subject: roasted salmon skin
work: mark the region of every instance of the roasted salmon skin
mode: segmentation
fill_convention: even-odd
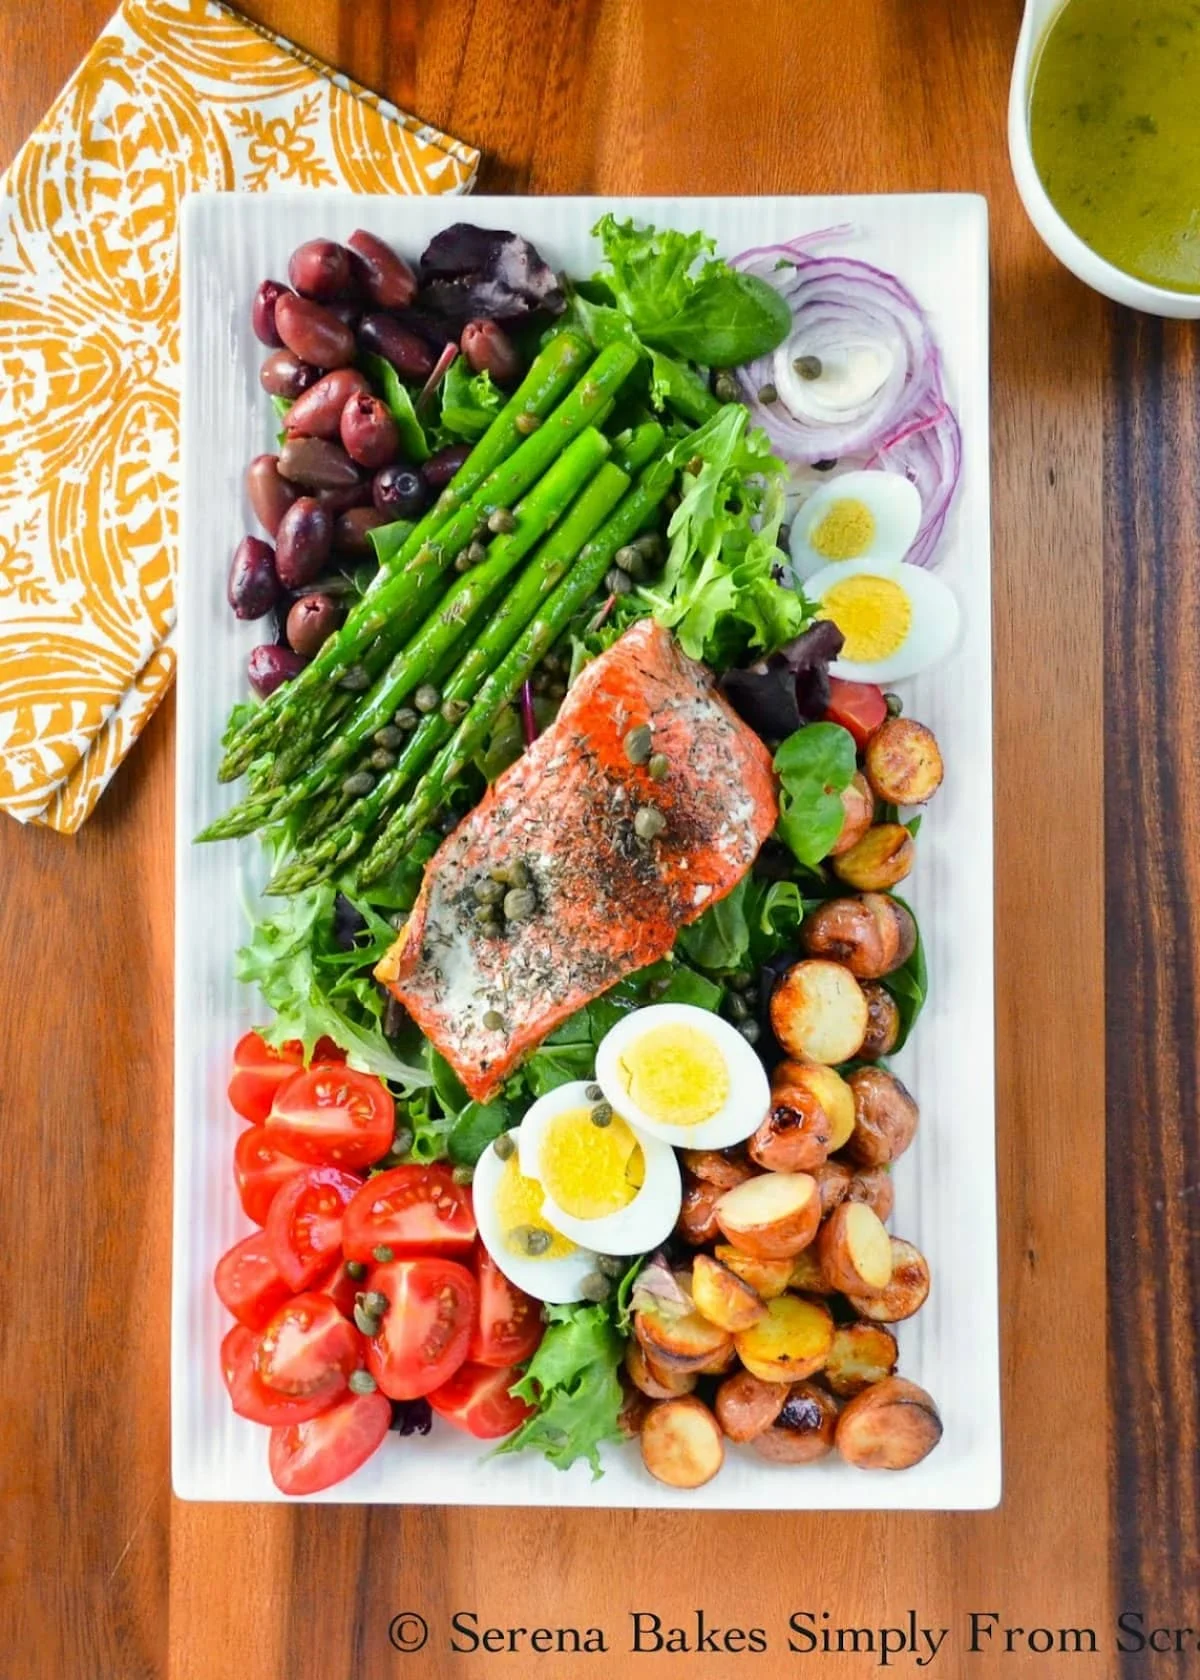
[[[678,930],[731,890],[746,873],[778,817],[770,753],[716,692],[710,672],[684,655],[669,633],[650,620],[641,620],[579,674],[552,726],[494,784],[431,859],[409,921],[375,971],[478,1100],[490,1098],[525,1053],[580,1007],[626,975],[667,955]],[[523,893],[499,932],[480,930],[477,887],[497,880]],[[665,778],[651,778],[645,735],[630,735],[648,724],[652,751],[668,760]]]

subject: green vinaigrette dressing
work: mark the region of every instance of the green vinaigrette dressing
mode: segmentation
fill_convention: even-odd
[[[1045,35],[1034,73],[1030,109],[1030,135],[1034,163],[1051,201],[1069,225],[1098,255],[1132,276],[1175,291],[1200,293],[1200,0],[1068,0]]]

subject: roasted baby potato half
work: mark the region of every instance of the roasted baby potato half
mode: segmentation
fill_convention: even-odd
[[[717,1184],[705,1180],[691,1179],[685,1172],[681,1208],[675,1229],[682,1241],[693,1247],[701,1247],[715,1240],[720,1233],[715,1214],[716,1204],[724,1192]]]
[[[845,1155],[858,1165],[875,1166],[894,1161],[908,1149],[916,1133],[919,1116],[917,1104],[902,1082],[887,1070],[871,1067],[856,1069],[847,1079],[855,1102],[855,1127],[845,1147]]]
[[[766,1260],[787,1259],[808,1245],[815,1238],[821,1217],[820,1198],[815,1180],[808,1174],[764,1173],[722,1194],[714,1209],[717,1221],[728,1242],[743,1253]]]
[[[843,1147],[852,1132],[854,1124],[854,1098],[848,1084],[832,1067],[819,1062],[788,1059],[777,1065],[772,1080],[772,1086],[801,1087],[809,1089],[823,1110],[830,1124],[828,1153],[832,1154]]]
[[[696,1386],[697,1377],[695,1373],[675,1370],[655,1365],[635,1336],[627,1342],[624,1359],[624,1367],[629,1380],[643,1395],[652,1400],[680,1397],[691,1392]]]
[[[748,1442],[769,1429],[784,1405],[789,1391],[782,1383],[764,1381],[742,1368],[728,1377],[718,1388],[714,1403],[717,1418],[725,1435],[734,1442]]]
[[[693,1296],[697,1310],[712,1323],[731,1334],[749,1328],[766,1314],[766,1306],[761,1296],[732,1270],[715,1258],[702,1254],[696,1256],[692,1274]]]
[[[793,1262],[791,1258],[767,1259],[747,1254],[729,1244],[717,1244],[714,1250],[714,1257],[753,1289],[764,1301],[782,1294],[789,1284],[792,1274]]]
[[[885,986],[876,981],[864,981],[862,987],[868,1010],[868,1024],[866,1034],[858,1052],[858,1059],[876,1061],[890,1054],[899,1039],[901,1020],[897,1003]]]
[[[759,1455],[776,1463],[795,1464],[811,1463],[827,1456],[833,1450],[838,1414],[837,1403],[830,1394],[817,1383],[804,1381],[794,1384],[787,1392],[787,1397],[773,1425],[752,1440],[753,1448]]]
[[[734,1336],[737,1353],[746,1369],[763,1381],[789,1383],[811,1375],[823,1367],[832,1343],[834,1328],[832,1316],[823,1303],[789,1293],[768,1302],[766,1315],[753,1327]]]
[[[809,912],[801,926],[800,941],[808,956],[843,963],[860,981],[877,979],[891,972],[906,959],[900,955],[905,928],[901,916],[902,907],[884,893],[868,892],[856,897],[847,896],[828,900]]]
[[[819,1295],[833,1295],[836,1291],[825,1275],[821,1265],[817,1244],[815,1243],[793,1258],[791,1265],[790,1288],[801,1293]]]
[[[804,1080],[791,1082],[786,1074],[798,1064],[786,1060],[779,1065],[772,1080],[770,1111],[748,1142],[747,1149],[752,1160],[767,1171],[784,1172],[811,1171],[825,1160],[831,1144],[832,1124],[810,1083]]]
[[[856,1054],[866,1033],[868,1021],[866,1000],[854,975],[843,964],[821,959],[806,959],[796,964],[783,975],[771,995],[769,1010],[772,1029],[788,1056],[833,1065],[848,1061]]]
[[[730,1335],[706,1319],[693,1307],[690,1311],[680,1312],[667,1304],[657,1301],[638,1309],[633,1318],[634,1335],[656,1369],[675,1372],[699,1372],[724,1355],[730,1344]],[[691,1275],[677,1272],[676,1276],[685,1295],[691,1300]]]
[[[937,790],[943,779],[943,762],[936,738],[926,726],[912,719],[896,717],[886,719],[869,741],[865,753],[866,776],[874,793],[881,801],[899,806],[912,806],[926,803]]]
[[[915,845],[907,827],[897,823],[882,823],[874,826],[850,849],[832,861],[832,869],[839,879],[860,891],[885,893],[905,879],[915,863]]]
[[[844,1199],[864,1203],[872,1208],[882,1222],[890,1217],[894,1203],[894,1186],[888,1167],[882,1166],[860,1168],[854,1172],[847,1186]]]
[[[942,1424],[935,1403],[926,1391],[906,1379],[892,1376],[866,1389],[848,1402],[839,1417],[834,1438],[844,1460],[860,1468],[898,1470],[909,1468],[924,1459],[941,1440]]]
[[[850,1398],[865,1389],[893,1374],[898,1360],[898,1346],[895,1336],[882,1324],[858,1321],[836,1327],[822,1377],[833,1393],[842,1398]]]
[[[836,857],[852,847],[865,833],[872,823],[874,816],[874,796],[867,779],[861,771],[856,771],[851,783],[842,791],[841,798],[844,813],[842,828],[829,856]]]
[[[823,1276],[835,1291],[851,1296],[871,1296],[881,1294],[893,1276],[891,1240],[880,1219],[866,1203],[843,1201],[825,1220],[818,1233],[816,1248]]]
[[[892,1273],[886,1288],[868,1295],[860,1294],[849,1295],[850,1304],[863,1316],[874,1321],[891,1324],[912,1317],[925,1303],[931,1287],[930,1269],[924,1256],[911,1243],[893,1236],[890,1240]]]
[[[695,1395],[658,1402],[649,1409],[642,1423],[640,1438],[643,1461],[649,1473],[668,1486],[687,1489],[699,1487],[716,1475],[723,1463],[724,1451],[722,1432],[712,1412]]]

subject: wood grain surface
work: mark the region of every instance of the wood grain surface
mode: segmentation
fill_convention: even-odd
[[[964,1653],[969,1611],[994,1611],[1014,1626],[1098,1630],[1088,1674],[1120,1674],[1112,1626],[1119,1605],[1197,1626],[1197,1330],[1196,948],[1189,913],[1200,820],[1198,685],[1189,637],[1197,622],[1196,336],[1119,316],[1058,268],[1025,222],[1008,174],[1003,116],[1018,0],[522,0],[252,0],[253,15],[485,150],[481,187],[497,191],[711,193],[973,189],[991,201],[993,252],[998,1089],[1006,1490],[998,1512],[966,1515],[853,1516],[207,1507],[174,1503],[168,1477],[172,705],[167,702],[77,840],[0,823],[0,1120],[8,1167],[0,1368],[4,1406],[0,1533],[0,1672],[14,1680],[449,1680],[488,1676],[783,1675],[806,1670],[785,1648],[789,1612],[829,1610],[834,1626],[922,1621],[954,1632],[933,1673],[996,1676],[1067,1673],[1066,1658]],[[112,0],[38,6],[0,0],[0,157],[10,157],[107,18]],[[608,1657],[450,1654],[446,1635],[456,1609],[496,1626],[604,1625],[618,1649]],[[701,1605],[711,1624],[769,1627],[773,1651],[761,1657],[623,1655],[633,1608],[691,1626]],[[1105,921],[1109,937],[1108,1229],[1113,1295],[1105,1339]],[[390,1648],[389,1618],[419,1609],[435,1632],[419,1657]],[[876,1673],[876,1657],[827,1657],[829,1675]],[[1127,1672],[1184,1674],[1190,1659],[1145,1657]],[[1108,760],[1107,896],[1102,812]]]

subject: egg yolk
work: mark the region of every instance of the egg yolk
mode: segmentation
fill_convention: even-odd
[[[842,561],[860,557],[868,550],[876,535],[876,523],[870,508],[860,500],[848,497],[835,500],[809,534],[809,545],[819,554],[830,561]]]
[[[604,1128],[596,1125],[587,1106],[561,1112],[547,1124],[538,1155],[539,1180],[556,1204],[566,1213],[581,1219],[601,1218],[621,1210],[632,1201],[644,1180],[645,1166],[642,1151],[627,1123],[616,1115]]]
[[[562,1258],[574,1252],[575,1245],[550,1226],[542,1215],[544,1192],[539,1181],[521,1175],[515,1154],[505,1164],[499,1180],[495,1201],[496,1212],[505,1236],[505,1244],[509,1251],[526,1259],[553,1259]],[[531,1255],[528,1249],[514,1234],[530,1228],[546,1232],[552,1240],[541,1254]]]
[[[666,1024],[644,1033],[627,1048],[619,1062],[621,1076],[630,1098],[646,1115],[666,1125],[695,1126],[711,1118],[724,1106],[729,1094],[729,1074],[725,1059],[717,1045],[699,1029],[681,1024]]]
[[[912,604],[905,590],[893,579],[878,576],[860,575],[837,582],[822,596],[820,616],[834,621],[844,637],[844,645],[838,658],[864,664],[879,661],[896,652],[908,638],[912,625]]]

